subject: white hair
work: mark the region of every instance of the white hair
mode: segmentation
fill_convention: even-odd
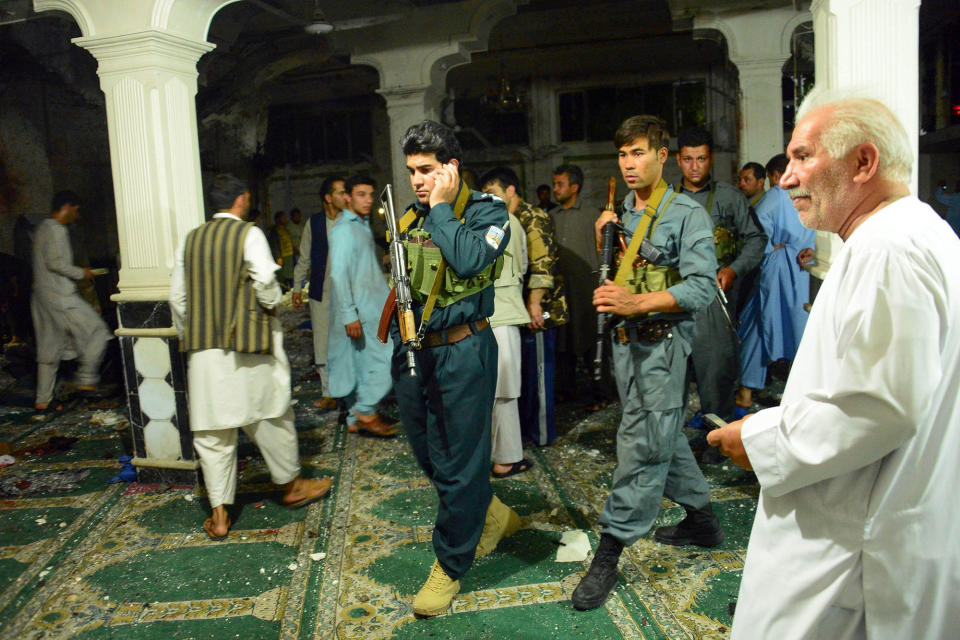
[[[878,100],[858,95],[850,90],[822,89],[816,88],[807,95],[797,113],[797,123],[812,110],[826,106],[830,111],[829,120],[821,134],[820,140],[832,158],[837,159],[844,157],[856,146],[865,142],[872,142],[879,150],[879,158],[877,175],[882,179],[894,182],[910,182],[914,158],[910,142],[905,129],[899,120],[888,107]]]

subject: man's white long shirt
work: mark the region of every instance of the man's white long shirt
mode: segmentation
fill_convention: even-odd
[[[207,349],[190,353],[188,357],[188,393],[191,430],[196,431],[238,427],[283,415],[291,405],[290,366],[282,345],[283,332],[279,320],[274,316],[270,320],[273,354],[250,354],[221,349]],[[244,243],[244,267],[249,270],[257,299],[264,308],[274,308],[283,296],[274,274],[279,267],[273,259],[265,236],[258,227],[252,227],[246,235]],[[185,239],[177,249],[170,293],[170,305],[175,325],[182,334],[183,321],[186,311],[186,293],[184,261]],[[221,211],[213,216],[240,219]]]
[[[855,230],[837,256],[817,296],[779,407],[760,411],[742,425],[744,447],[761,483],[761,494],[747,555],[732,637],[789,639],[831,637],[836,640],[863,637],[862,629],[828,633],[828,620],[841,609],[864,610],[866,638],[952,638],[960,627],[960,514],[956,499],[960,475],[960,241],[932,209],[914,197],[905,197],[877,212]]]

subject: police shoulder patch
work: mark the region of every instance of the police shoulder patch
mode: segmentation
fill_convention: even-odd
[[[505,233],[503,229],[495,226],[490,226],[486,232],[485,236],[485,240],[493,249],[498,249],[504,237]]]

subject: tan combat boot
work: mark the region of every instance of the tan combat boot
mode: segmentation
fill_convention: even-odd
[[[459,581],[451,579],[445,572],[437,560],[435,560],[428,578],[414,599],[413,604],[413,610],[416,615],[422,617],[436,616],[447,611],[453,598],[459,591],[460,585]]]
[[[522,528],[522,521],[519,515],[511,508],[505,505],[494,495],[488,508],[482,533],[476,549],[475,558],[481,558],[493,552],[501,539],[509,537]]]

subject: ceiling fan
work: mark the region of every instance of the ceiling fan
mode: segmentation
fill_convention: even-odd
[[[266,0],[247,0],[252,4],[295,25],[302,27],[305,32],[316,35],[326,34],[335,31],[343,31],[364,28],[398,20],[403,17],[403,13],[395,13],[367,16],[335,21],[328,20],[320,6],[319,0],[314,0],[314,9],[310,19],[304,19],[296,16],[283,9],[276,6]]]

